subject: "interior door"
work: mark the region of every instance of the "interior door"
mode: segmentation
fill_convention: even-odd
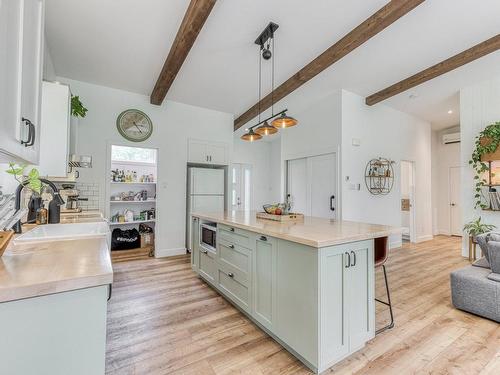
[[[335,154],[331,153],[332,154],[327,154],[308,158],[308,181],[310,181],[310,216],[329,218],[333,219],[336,218],[336,159]]]
[[[293,205],[292,210],[310,216],[320,217],[333,219],[336,218],[337,204],[337,180],[336,155],[333,153],[304,158],[289,160],[287,164],[287,194],[289,194]]]
[[[292,202],[292,212],[302,213],[309,216],[310,214],[308,202],[308,185],[307,162],[307,158],[301,158],[299,159],[289,160],[287,164],[288,166],[288,172],[287,194],[289,194]]]
[[[252,189],[253,185],[252,176],[252,165],[246,164],[234,163],[231,168],[231,210],[251,210],[251,205]]]
[[[449,178],[450,218],[450,234],[457,236],[461,236],[462,234],[461,208],[460,187],[460,167],[450,167],[449,172]]]

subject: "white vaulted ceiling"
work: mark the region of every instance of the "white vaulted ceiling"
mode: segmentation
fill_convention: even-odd
[[[281,83],[385,4],[385,0],[218,0],[167,95],[171,100],[232,113],[238,116],[257,101],[257,86],[258,48],[253,42],[270,20],[281,25],[276,34],[276,84]],[[57,75],[150,95],[190,0],[46,0],[46,27],[47,41]],[[279,105],[301,106],[314,101],[337,89],[341,88],[366,96],[495,35],[500,32],[500,0],[428,0],[283,100]],[[500,53],[496,52],[388,100],[383,103],[426,119],[437,129],[458,124],[458,89],[500,73]],[[265,92],[269,91],[268,66],[264,66]]]

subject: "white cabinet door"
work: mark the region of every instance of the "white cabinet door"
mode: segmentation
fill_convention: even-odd
[[[202,141],[190,140],[188,146],[188,162],[197,163],[208,163],[207,145],[206,142]]]
[[[42,87],[42,106],[41,123],[43,131],[40,135],[40,160],[39,171],[42,176],[59,177],[66,177],[67,173],[69,153],[70,123],[70,91],[67,85],[48,82],[43,82]]]
[[[363,344],[374,336],[374,323],[373,319],[374,313],[374,283],[372,279],[374,270],[373,241],[363,241],[350,245],[349,251],[351,264],[349,268],[349,291],[347,295],[349,308],[349,324],[350,352],[362,348]]]
[[[208,144],[207,147],[207,153],[209,157],[209,162],[213,164],[223,165],[227,164],[227,146],[223,144]]]
[[[277,243],[276,239],[266,236],[258,235],[256,241],[255,247],[253,285],[254,293],[254,317],[265,327],[272,331],[276,314],[276,249]]]
[[[190,194],[195,195],[224,195],[225,188],[224,179],[224,169],[200,168],[190,168],[190,174],[191,178],[190,185]]]
[[[3,161],[18,159],[34,164],[38,164],[39,155],[40,111],[40,106],[43,48],[43,0],[20,0],[18,1],[1,1],[0,6],[0,76],[1,80],[0,95],[0,127],[3,135],[0,140],[0,151]],[[28,126],[28,120],[34,126]]]

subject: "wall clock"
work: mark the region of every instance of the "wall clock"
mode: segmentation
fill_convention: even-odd
[[[144,141],[150,137],[153,131],[153,125],[151,120],[144,112],[134,109],[129,109],[124,111],[118,116],[117,121],[117,128],[120,134],[125,138],[130,141],[135,142],[140,142]]]

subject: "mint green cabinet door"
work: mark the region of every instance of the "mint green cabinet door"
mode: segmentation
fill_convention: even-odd
[[[321,351],[320,355],[322,368],[326,368],[348,354],[349,350],[349,336],[348,332],[349,322],[349,312],[347,300],[350,289],[349,280],[349,261],[348,248],[344,245],[339,245],[318,250],[321,252],[320,269],[321,298],[320,321],[319,329],[321,344]]]
[[[260,235],[256,237],[254,261],[254,275],[253,279],[254,291],[254,316],[262,325],[271,330],[273,328],[276,312],[276,265],[277,239]]]
[[[192,217],[191,225],[192,225],[191,233],[192,237],[191,246],[191,265],[193,270],[197,271],[199,267],[199,257],[200,247],[199,234],[200,236],[199,227],[199,218],[195,217]]]
[[[216,285],[217,266],[215,257],[215,253],[204,248],[200,245],[199,254],[199,266],[198,271],[200,276],[201,276],[207,281],[215,285]]]
[[[350,345],[351,351],[358,350],[363,344],[374,336],[374,269],[373,241],[364,241],[351,244],[350,255],[351,266],[349,268],[349,292],[348,296],[349,314],[349,327]]]

